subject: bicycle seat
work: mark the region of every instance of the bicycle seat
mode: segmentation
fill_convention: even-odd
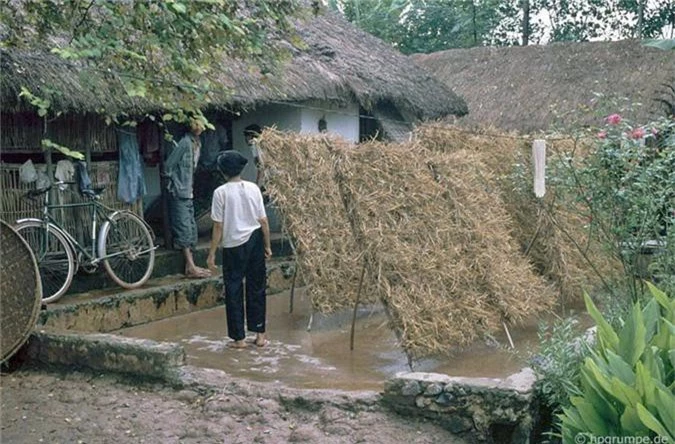
[[[101,187],[93,187],[81,190],[81,194],[86,197],[92,198],[99,198],[105,189],[105,185]]]
[[[39,188],[40,189],[29,190],[26,194],[25,192],[25,197],[27,197],[30,199],[34,199],[39,196],[46,193],[47,192],[51,189],[51,185],[47,187]]]

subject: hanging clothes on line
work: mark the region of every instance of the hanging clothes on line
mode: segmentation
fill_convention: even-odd
[[[202,149],[199,161],[200,164],[208,169],[214,168],[216,159],[220,153],[228,149],[228,139],[227,130],[221,123],[215,122],[213,130],[207,130],[202,133],[201,137],[202,145]]]
[[[67,160],[61,160],[57,162],[54,177],[60,181],[68,182],[72,181],[75,175],[75,168],[72,162],[66,159]],[[62,184],[63,185],[59,185],[59,189],[65,190],[67,186]]]
[[[139,148],[135,131],[131,131],[127,129],[122,130],[118,129],[117,134],[119,157],[118,192],[118,198],[124,202],[130,204],[135,202],[146,194],[146,188]]]
[[[137,130],[138,140],[143,158],[148,164],[153,165],[157,164],[159,161],[159,156],[161,141],[161,131],[155,122],[147,119],[138,124]]]

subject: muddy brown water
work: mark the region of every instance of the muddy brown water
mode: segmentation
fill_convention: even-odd
[[[289,312],[291,295],[288,291],[268,297],[268,316],[267,333],[270,343],[264,349],[251,345],[242,351],[227,348],[228,342],[224,306],[171,318],[121,330],[116,333],[124,336],[180,343],[186,350],[188,365],[222,370],[233,376],[261,382],[273,382],[296,388],[357,390],[381,390],[386,379],[398,372],[410,370],[406,356],[398,346],[396,336],[387,324],[387,318],[380,307],[363,308],[359,312],[355,330],[355,348],[350,350],[351,311],[328,316],[311,313],[311,305],[301,288],[295,292],[293,312]],[[504,332],[478,342],[449,356],[417,360],[413,364],[414,371],[441,373],[452,376],[504,378],[526,366],[529,353],[536,351],[538,319],[531,319],[522,326],[509,328],[516,350],[510,350],[508,339]]]

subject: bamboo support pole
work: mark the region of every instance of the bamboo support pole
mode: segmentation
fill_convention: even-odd
[[[359,281],[358,289],[355,300],[353,313],[351,326],[350,339],[350,351],[354,350],[355,327],[357,316],[358,308],[360,300],[360,297],[365,275],[366,269],[366,265],[365,261],[364,261]]]
[[[515,346],[513,341],[509,330],[507,324],[503,321],[502,320],[502,324],[508,339],[511,349],[515,349]]]
[[[297,263],[297,256],[295,262],[294,266],[294,270],[290,292],[289,303],[289,313],[293,313],[294,307],[294,295],[296,283],[297,274],[298,270]]]

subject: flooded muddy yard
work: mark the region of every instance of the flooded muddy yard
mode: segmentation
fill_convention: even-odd
[[[312,314],[310,304],[302,290],[295,292],[293,313],[289,313],[290,295],[289,291],[268,297],[268,346],[260,348],[251,344],[244,350],[234,350],[227,347],[228,342],[224,306],[121,330],[115,333],[125,336],[179,343],[185,348],[189,365],[222,370],[233,376],[260,382],[275,382],[291,387],[303,388],[355,390],[381,390],[385,380],[398,372],[410,370],[407,357],[398,345],[395,333],[389,328],[385,313],[379,307],[361,308],[356,324],[354,351],[350,350],[351,311],[330,315]],[[413,362],[414,371],[441,373],[454,376],[491,377],[506,377],[526,365],[528,354],[537,344],[537,319],[518,327],[512,327],[510,331],[517,350],[510,350],[508,340],[503,331],[493,337],[488,337],[464,350],[456,351],[449,357],[427,358]]]

